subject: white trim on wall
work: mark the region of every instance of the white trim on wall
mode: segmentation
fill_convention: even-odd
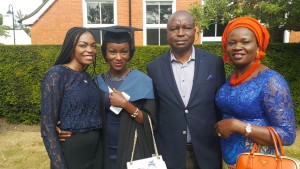
[[[284,32],[283,43],[289,43],[290,41],[290,31],[286,30]]]
[[[39,19],[46,11],[55,1],[56,0],[48,0],[48,2],[36,13],[32,16],[26,19],[22,20],[22,24],[27,25],[31,25],[35,23],[35,22],[39,20]]]

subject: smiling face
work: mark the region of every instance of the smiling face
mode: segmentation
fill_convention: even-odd
[[[250,66],[256,58],[257,52],[259,49],[256,37],[254,33],[249,29],[244,27],[240,27],[235,29],[228,35],[228,41],[226,53],[227,53],[231,62],[238,68],[246,68]]]
[[[93,36],[90,32],[84,32],[79,38],[77,43],[75,47],[74,54],[70,63],[74,67],[78,68],[79,70],[84,68],[84,67],[89,65],[93,63],[94,59],[95,59],[97,50],[96,41]]]
[[[167,29],[167,39],[174,52],[185,52],[191,49],[192,46],[194,42],[196,29],[195,28],[195,23],[194,23],[192,15],[191,15],[187,12],[182,12],[180,11],[171,16],[171,17],[168,22]]]
[[[110,72],[115,75],[122,75],[127,71],[127,67],[126,65],[130,58],[130,48],[128,43],[126,42],[122,43],[107,43],[106,52],[106,59],[107,61],[110,66]]]

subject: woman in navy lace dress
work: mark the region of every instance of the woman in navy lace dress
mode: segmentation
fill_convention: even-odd
[[[224,53],[224,61],[233,63],[235,70],[218,92],[216,96],[216,104],[223,114],[223,119],[215,125],[216,131],[221,138],[221,143],[223,158],[230,169],[234,169],[238,155],[244,152],[248,152],[252,149],[253,141],[263,145],[260,151],[263,153],[274,153],[274,149],[270,146],[274,143],[266,126],[272,126],[278,133],[284,145],[292,145],[295,139],[296,131],[292,100],[288,84],[282,75],[262,64],[260,60],[265,56],[265,51],[269,41],[269,34],[266,28],[253,18],[247,17],[243,17],[232,20],[225,28],[222,38],[222,46]]]
[[[96,51],[96,42],[95,37],[89,29],[78,27],[72,27],[67,33],[59,56],[56,61],[54,66],[49,69],[45,75],[42,83],[41,90],[42,97],[41,102],[41,134],[49,157],[51,162],[51,169],[101,169],[102,144],[100,136],[102,127],[101,110],[101,101],[100,92],[97,86],[88,73],[85,71],[88,66],[95,63]],[[57,121],[60,121],[60,129],[67,130],[72,132],[73,136],[64,142],[60,142],[56,130]]]

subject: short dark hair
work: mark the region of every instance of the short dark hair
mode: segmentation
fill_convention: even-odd
[[[115,43],[119,44],[122,43],[126,43],[126,41],[129,45],[130,52],[129,56],[130,55],[129,61],[131,59],[134,54],[134,46],[132,37],[129,32],[111,32],[107,31],[104,36],[103,41],[101,47],[101,51],[104,58],[107,62],[106,55],[106,51],[108,42],[109,43]]]
[[[62,49],[54,65],[62,64],[66,64],[70,62],[75,51],[76,45],[77,44],[79,39],[83,33],[87,32],[91,33],[94,38],[96,39],[95,36],[90,29],[83,27],[71,27],[66,34],[64,41],[62,45]]]

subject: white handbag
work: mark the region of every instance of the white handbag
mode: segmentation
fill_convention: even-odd
[[[158,154],[158,152],[154,136],[152,124],[150,117],[148,115],[148,118],[151,130],[153,142],[154,143],[155,155],[155,156],[147,158],[136,160],[133,161],[134,152],[138,136],[137,135],[137,130],[135,130],[134,142],[132,152],[131,158],[130,162],[127,162],[127,169],[167,169],[166,165],[162,158],[162,156]]]

